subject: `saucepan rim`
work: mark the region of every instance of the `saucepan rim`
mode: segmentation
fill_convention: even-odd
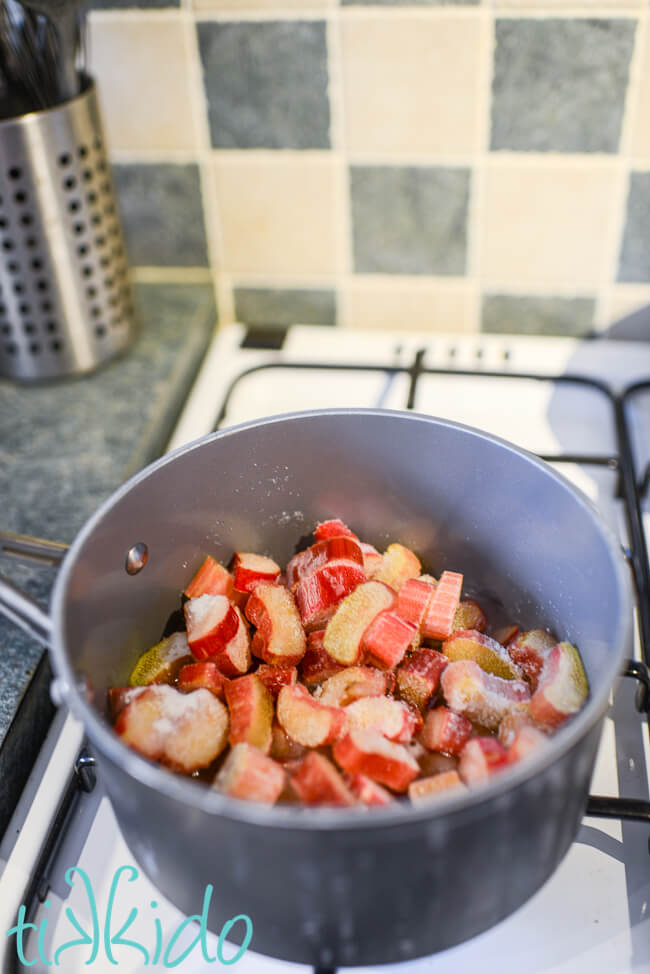
[[[53,636],[51,645],[53,668],[65,689],[65,700],[72,714],[83,722],[89,738],[101,754],[143,784],[180,803],[233,820],[274,828],[322,831],[346,829],[401,826],[468,810],[505,795],[549,768],[583,738],[604,713],[611,690],[631,641],[633,620],[630,575],[619,541],[586,495],[545,461],[504,439],[466,425],[425,414],[395,410],[358,408],[329,408],[286,413],[234,425],[187,443],[143,468],[113,493],[85,523],[72,544],[54,585],[51,611]],[[587,704],[571,722],[548,741],[548,745],[479,787],[443,796],[434,803],[419,806],[398,802],[391,806],[371,808],[319,808],[287,805],[270,807],[225,796],[209,786],[175,774],[137,754],[124,744],[85,696],[83,688],[79,687],[65,648],[63,632],[68,581],[74,569],[78,555],[95,528],[122,498],[157,470],[214,441],[237,435],[242,431],[308,418],[335,416],[395,417],[407,421],[422,422],[464,432],[515,453],[571,494],[577,503],[585,509],[611,550],[619,609],[616,638],[604,674],[597,687],[591,687]]]

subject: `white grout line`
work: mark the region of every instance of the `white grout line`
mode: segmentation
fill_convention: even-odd
[[[625,228],[627,209],[627,197],[630,167],[627,151],[632,143],[632,136],[637,115],[637,105],[639,101],[643,59],[646,42],[648,16],[646,10],[639,18],[635,38],[635,43],[630,64],[619,145],[619,153],[616,157],[617,166],[616,181],[612,203],[612,230],[607,263],[603,270],[603,278],[599,289],[595,318],[595,328],[601,331],[611,323],[610,301],[611,285],[616,282],[620,252]]]

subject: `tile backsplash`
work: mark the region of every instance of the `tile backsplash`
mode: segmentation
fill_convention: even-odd
[[[300,322],[331,326],[584,335],[602,331],[617,320],[646,321],[650,339],[650,303],[650,0],[418,0],[94,0],[90,20],[90,66],[98,83],[130,256],[138,281],[212,281],[222,323],[237,320],[260,326]]]

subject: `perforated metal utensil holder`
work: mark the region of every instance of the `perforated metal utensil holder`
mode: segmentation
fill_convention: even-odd
[[[55,378],[89,371],[127,347],[134,333],[133,304],[127,264],[94,84],[88,78],[82,95],[59,107],[0,122],[0,375],[22,380]]]

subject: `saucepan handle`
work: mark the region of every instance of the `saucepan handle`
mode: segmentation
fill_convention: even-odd
[[[45,646],[49,646],[51,642],[52,626],[50,617],[33,598],[22,591],[10,581],[0,576],[0,612]],[[0,554],[57,565],[61,562],[69,546],[61,543],[0,531]]]

